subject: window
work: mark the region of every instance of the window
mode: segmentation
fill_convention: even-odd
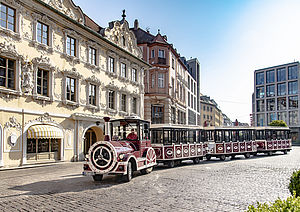
[[[47,45],[49,45],[49,26],[46,25],[40,22],[37,22],[37,41],[40,43]]]
[[[96,65],[96,49],[95,49],[91,47],[89,47],[89,63],[93,65]]]
[[[205,115],[204,113],[203,116],[204,120],[206,116]]]
[[[275,96],[275,85],[269,85],[267,86],[266,87],[266,95],[267,97],[271,97]]]
[[[188,106],[190,107],[191,104],[190,103],[191,99],[190,101],[190,96],[191,96],[189,92],[188,94]]]
[[[288,82],[288,94],[290,95],[293,94],[291,95],[298,94],[298,81],[294,81],[292,82]]]
[[[114,69],[115,63],[114,62],[114,58],[110,57],[109,58],[109,70],[110,72],[114,72],[115,68]]]
[[[286,79],[286,68],[279,68],[281,69],[277,69],[277,80],[278,82],[283,81],[287,80]]]
[[[276,113],[278,114],[278,120],[282,120],[286,122],[287,122],[287,113],[285,112],[280,112]]]
[[[173,77],[172,78],[172,97],[175,97],[175,81]]]
[[[257,114],[257,126],[264,126],[265,122],[265,119],[264,114]]]
[[[277,84],[277,95],[280,96],[286,95],[286,83],[280,83],[282,84]]]
[[[122,43],[125,48],[126,45],[126,40],[124,36],[122,36]]]
[[[289,114],[289,125],[297,125],[298,123],[298,111],[290,111]]]
[[[155,52],[154,48],[151,52],[151,58],[154,58],[155,56]]]
[[[155,84],[155,74],[151,74],[151,87],[154,88]]]
[[[275,99],[268,99],[266,100],[267,106],[267,111],[274,111],[275,109]]]
[[[89,84],[89,104],[92,105],[96,106],[96,92],[97,86],[93,84]]]
[[[172,59],[172,67],[174,70],[175,66],[175,61],[173,57]]]
[[[136,82],[137,80],[137,70],[133,68],[132,67],[131,76],[132,81]]]
[[[165,58],[165,51],[160,49],[159,48],[158,57],[161,58]]]
[[[38,69],[37,74],[37,94],[44,96],[49,96],[49,71],[44,70],[40,69]]]
[[[171,115],[171,120],[173,124],[176,124],[176,109],[173,107],[171,107],[171,112],[172,110]]]
[[[271,71],[267,71],[266,74],[266,83],[274,83],[275,81],[275,71],[273,70],[269,70]]]
[[[164,88],[164,73],[158,73],[158,88]]]
[[[298,96],[290,96],[289,98],[288,96],[289,104],[289,109],[294,109],[298,108]]]
[[[8,59],[3,57],[0,57],[0,86],[10,89],[15,89],[15,60]]]
[[[286,101],[286,97],[279,97],[277,100],[277,110],[285,110],[286,108],[286,104],[287,106]]]
[[[264,84],[264,72],[259,72],[261,73],[256,73],[256,85],[260,85]]]
[[[256,98],[264,98],[264,87],[257,87],[256,90]]]
[[[276,120],[276,113],[268,113],[267,116],[267,122],[268,124],[273,121]]]
[[[126,98],[127,98],[125,94],[122,94],[121,97],[121,111],[126,111],[126,106],[127,102],[126,104]]]
[[[288,79],[290,80],[294,79],[298,79],[298,66],[296,65],[294,66],[289,66],[288,69]]]
[[[67,77],[66,80],[66,98],[67,100],[75,102],[76,100],[75,92],[76,88],[76,79],[69,77]]]
[[[264,100],[257,100],[257,112],[264,112]]]
[[[152,106],[152,120],[151,120],[153,124],[158,124],[163,123],[163,121],[164,115],[163,117],[164,110],[163,106]]]
[[[205,111],[205,107],[206,108],[203,104],[203,111]]]
[[[108,99],[109,97],[108,102],[108,106],[110,109],[114,109],[115,107],[115,91],[109,90],[109,92]]]
[[[69,36],[67,36],[67,43],[66,50],[68,51],[66,51],[68,55],[73,56],[75,57],[76,55],[76,40],[73,38]]]
[[[126,64],[122,63],[121,64],[121,76],[123,77],[127,77],[127,73]]]
[[[132,113],[137,114],[137,98],[133,97],[132,100]]]
[[[1,27],[11,30],[15,32],[16,30],[16,17],[15,15],[16,13],[14,9],[1,3],[0,2],[1,11],[0,22]]]

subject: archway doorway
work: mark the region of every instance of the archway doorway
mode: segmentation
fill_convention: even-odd
[[[103,132],[104,131],[100,128],[95,126],[90,128],[85,132],[84,139],[84,146],[83,151],[84,155],[88,154],[88,151],[91,145],[92,145],[96,142],[104,139]]]

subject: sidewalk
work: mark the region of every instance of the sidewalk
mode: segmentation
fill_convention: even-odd
[[[0,171],[16,170],[21,169],[36,168],[40,167],[53,166],[64,164],[68,164],[82,162],[84,161],[73,162],[65,161],[59,161],[57,162],[48,162],[32,164],[26,164],[21,166],[15,167],[0,167]]]

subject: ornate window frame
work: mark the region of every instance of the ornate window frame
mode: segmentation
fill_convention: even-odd
[[[80,99],[80,80],[81,80],[83,76],[75,69],[77,68],[73,68],[70,70],[64,69],[66,70],[61,71],[63,75],[62,84],[62,100],[63,104],[76,107],[79,107],[80,103],[79,101]],[[66,90],[66,83],[67,77],[70,77],[76,79],[76,83],[75,98],[76,101],[72,102],[74,101],[67,100],[66,95],[67,91]]]
[[[119,89],[118,86],[115,85],[113,80],[112,82],[105,86],[106,90],[106,109],[105,109],[107,113],[111,115],[115,115],[119,112],[118,107],[119,109],[119,104],[117,100],[118,100],[119,92],[118,93]],[[109,108],[109,91],[115,91],[114,101],[115,105],[114,109]]]
[[[32,25],[32,38],[31,45],[32,45],[36,48],[43,50],[44,50],[49,53],[52,54],[54,50],[53,49],[53,41],[54,35],[55,23],[54,23],[45,15],[33,14],[32,17],[33,18]],[[48,31],[49,39],[49,45],[44,44],[37,41],[37,23],[39,22],[48,26],[49,32]]]
[[[100,46],[96,43],[91,41],[87,41],[86,44],[86,54],[87,56],[85,65],[86,67],[91,69],[93,70],[100,71],[100,63],[101,65],[100,56],[100,50],[101,52]],[[89,50],[90,48],[94,48],[96,51],[96,65],[94,64],[92,64],[89,62],[90,60],[89,56],[90,58]]]
[[[133,103],[133,98],[136,98],[136,113],[133,112],[133,107],[131,103],[130,107],[130,116],[140,116],[141,112],[140,114],[141,110],[140,105],[140,99],[139,95],[138,95],[134,93],[132,93],[130,97],[131,101],[129,102]]]
[[[118,78],[123,81],[126,82],[130,82],[131,74],[129,70],[131,70],[131,67],[129,61],[125,58],[120,58],[119,61],[119,73]],[[125,64],[126,72],[126,77],[124,76],[122,76],[122,64]]]
[[[15,16],[16,14],[15,21],[15,32],[13,31],[0,26],[0,34],[1,34],[14,39],[17,40],[21,40],[21,34],[22,30],[21,29],[21,25],[23,17],[22,18],[22,13],[24,9],[23,6],[22,6],[14,0],[1,0],[1,3],[3,3],[12,8],[15,10]]]
[[[21,95],[22,90],[21,89],[21,75],[22,71],[21,70],[25,60],[24,57],[17,52],[16,49],[15,45],[11,44],[6,44],[6,42],[2,43],[0,43],[0,56],[7,57],[5,58],[11,59],[16,61],[15,74],[15,89],[11,89],[0,87],[0,92],[3,93],[7,94],[9,96],[10,94],[18,96]]]
[[[140,69],[138,65],[134,63],[132,63],[130,67],[130,82],[134,85],[138,86],[140,83],[140,73],[141,73]],[[135,69],[136,71],[136,81],[132,80],[132,69]]]
[[[74,65],[80,63],[80,47],[83,40],[81,36],[76,32],[72,30],[66,29],[64,29],[63,32],[63,54],[62,54],[65,59]],[[72,56],[67,53],[67,37],[69,36],[75,39],[76,41],[75,47],[76,51],[76,56]]]
[[[129,101],[130,103],[129,99],[130,101],[129,95],[130,97],[130,92],[126,89],[124,89],[124,87],[120,90],[119,95],[119,115],[122,116],[128,116],[129,114],[130,108]],[[122,95],[126,95],[126,103],[125,108],[126,108],[125,112],[123,109],[122,111]]]
[[[118,58],[117,54],[111,51],[108,51],[107,54],[106,62],[107,64],[106,63],[107,67],[105,73],[109,76],[115,78],[119,77],[118,76],[118,68],[117,66],[118,62]],[[114,58],[114,72],[111,72],[110,70],[109,57]]]
[[[85,79],[86,83],[86,107],[89,109],[93,110],[93,112],[101,110],[100,109],[100,87],[102,86],[102,82],[94,75],[93,75],[90,77]],[[89,104],[89,100],[90,84],[96,85],[96,105],[93,105]]]
[[[50,62],[50,59],[47,57],[40,56],[42,57],[37,57],[32,60],[33,68],[33,80],[34,84],[33,91],[33,97],[35,100],[39,100],[52,102],[54,97],[54,73],[56,69]],[[37,93],[37,75],[38,69],[42,69],[48,71],[49,73],[49,79],[48,86],[49,96],[44,96]]]

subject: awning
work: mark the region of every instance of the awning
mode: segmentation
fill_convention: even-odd
[[[34,139],[51,138],[56,139],[59,138],[63,138],[63,134],[61,130],[59,128],[49,125],[34,125],[29,128],[27,132],[27,138],[36,138]]]

